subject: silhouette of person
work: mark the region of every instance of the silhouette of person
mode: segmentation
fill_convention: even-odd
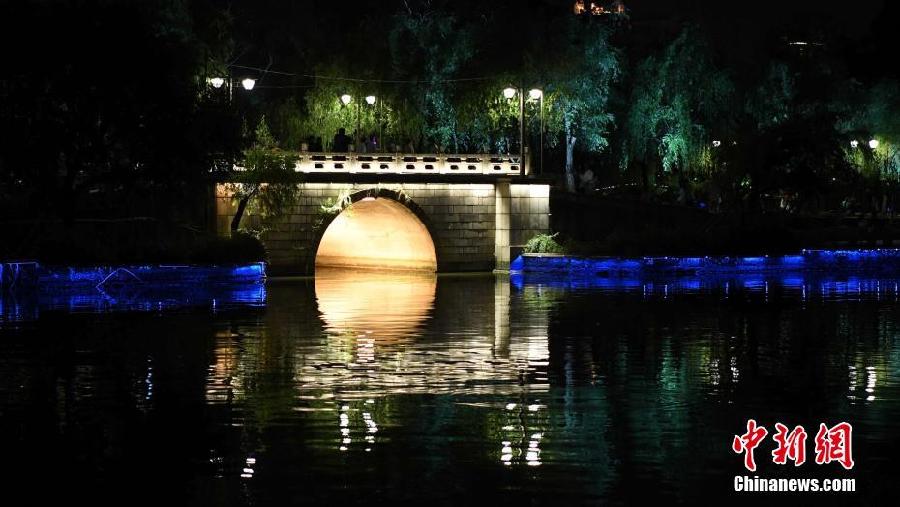
[[[332,145],[332,150],[339,153],[348,151],[349,143],[349,139],[344,128],[340,128],[334,137]]]

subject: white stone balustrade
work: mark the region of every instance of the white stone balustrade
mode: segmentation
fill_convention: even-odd
[[[493,154],[413,154],[391,153],[348,153],[298,152],[295,171],[299,173],[313,174],[320,173],[333,174],[337,173],[354,174],[430,174],[453,175],[486,175],[502,177],[512,177],[520,175],[519,157]],[[528,157],[526,154],[525,175],[529,173]]]

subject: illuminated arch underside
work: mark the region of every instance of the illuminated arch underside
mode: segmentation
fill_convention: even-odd
[[[405,269],[436,271],[436,257],[434,243],[425,225],[411,211],[401,204],[389,199],[379,198],[374,200],[364,200],[353,203],[335,218],[325,232],[320,242],[316,257],[316,267],[347,267]]]

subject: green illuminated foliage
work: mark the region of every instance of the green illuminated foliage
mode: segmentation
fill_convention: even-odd
[[[409,126],[416,126],[422,129],[419,133],[427,146],[426,151],[460,151],[461,139],[461,130],[454,96],[458,88],[456,83],[447,81],[456,77],[462,66],[474,56],[470,29],[454,16],[446,12],[435,12],[428,5],[422,10],[408,10],[396,15],[389,37],[394,75],[409,82],[398,88],[398,106],[403,112],[404,122]],[[407,134],[413,134],[407,126]]]
[[[241,170],[234,172],[229,186],[237,203],[236,211],[231,224],[232,233],[237,232],[244,214],[251,202],[255,210],[266,220],[280,216],[296,199],[299,189],[294,169],[296,157],[290,153],[279,150],[263,116],[255,130],[255,143],[245,151]]]
[[[622,168],[637,163],[651,171],[657,168],[664,173],[675,173],[691,176],[708,172],[712,165],[709,150],[713,141],[723,139],[730,127],[728,118],[733,106],[734,86],[728,75],[714,64],[709,48],[701,38],[691,30],[686,30],[667,47],[661,55],[648,57],[637,68],[632,90],[630,111],[624,122],[624,144]],[[645,184],[653,175],[645,175]]]
[[[883,81],[867,88],[857,85],[848,88],[845,92],[848,98],[836,105],[840,111],[836,127],[842,136],[842,146],[848,161],[862,174],[877,179],[895,182],[900,181],[900,124],[897,120],[900,116],[900,85],[895,81]],[[868,145],[872,139],[877,140],[877,147],[873,148]],[[851,140],[858,142],[854,149],[850,144]]]
[[[548,234],[538,234],[529,239],[524,248],[525,253],[563,254],[566,253],[565,247],[556,241],[557,234],[550,235]]]
[[[565,25],[565,37],[561,55],[548,71],[548,83],[544,91],[545,108],[547,112],[546,124],[550,146],[555,146],[560,140],[564,143],[566,184],[569,191],[574,191],[575,185],[574,168],[574,152],[578,141],[587,151],[598,152],[604,150],[609,144],[608,134],[613,125],[613,117],[609,108],[611,86],[620,77],[620,54],[609,41],[613,31],[608,25],[586,22],[571,17]]]

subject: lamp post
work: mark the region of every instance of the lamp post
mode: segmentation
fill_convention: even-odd
[[[525,177],[525,98],[524,87],[516,88],[508,87],[503,90],[503,96],[507,99],[511,99],[517,95],[519,98],[519,156],[520,176]],[[543,93],[541,89],[535,88],[528,91],[529,100],[540,100],[540,141],[541,145],[540,150],[540,171],[542,174],[543,152]]]
[[[224,85],[228,91],[229,101],[233,98],[233,92],[234,86],[237,81],[238,80],[227,77],[215,76],[207,79],[207,83],[215,89],[221,89]],[[253,90],[256,84],[257,79],[250,77],[245,77],[239,81],[242,88],[248,92]]]
[[[511,99],[517,95],[519,98],[519,114],[518,118],[519,122],[519,158],[520,176],[525,176],[524,151],[524,95],[521,88],[508,87],[503,90],[503,94],[506,99]]]
[[[381,101],[378,101],[376,96],[372,95],[368,95],[365,99],[368,105],[373,106],[378,102],[378,108],[376,116],[376,122],[378,126],[378,151],[381,152],[383,151],[383,128],[381,114],[382,110]]]
[[[356,100],[356,133],[354,137],[354,143],[357,153],[360,148],[360,141],[364,141],[364,137],[361,133],[361,100]],[[355,99],[351,94],[344,94],[340,96],[340,101],[346,106]],[[376,96],[372,95],[368,95],[364,97],[365,102],[370,106],[374,106],[378,101]]]
[[[536,88],[529,91],[529,97],[533,100],[539,100],[540,129],[539,133],[540,151],[539,175],[542,175],[543,171],[543,154],[544,148],[543,141],[544,119],[543,96],[542,90]]]

